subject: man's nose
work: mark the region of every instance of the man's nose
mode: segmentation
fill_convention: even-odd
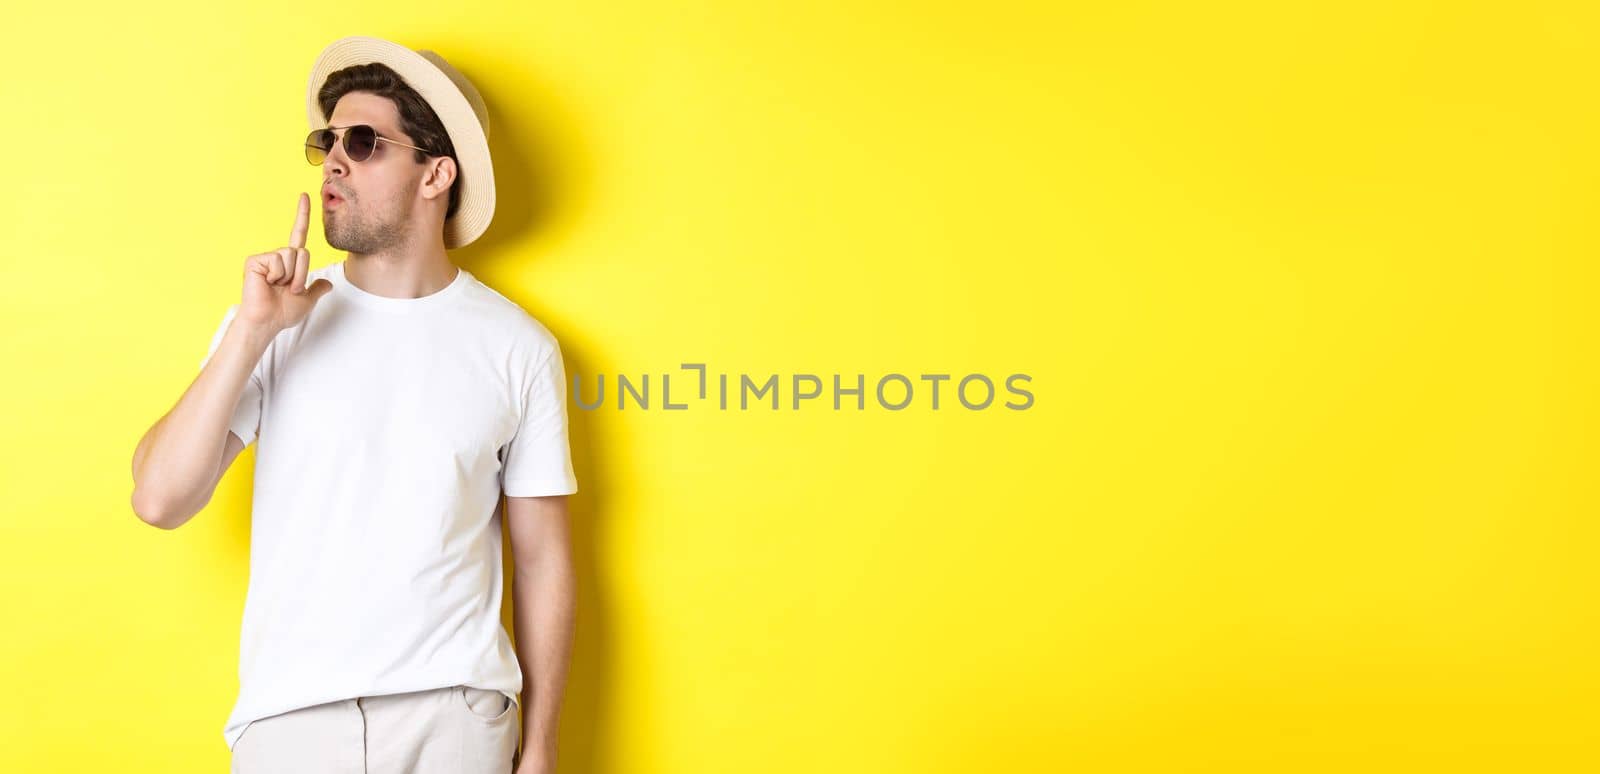
[[[323,165],[325,169],[325,175],[336,175],[342,177],[348,174],[350,161],[345,154],[342,138],[336,138],[331,147],[325,154]]]
[[[325,177],[343,177],[347,175],[349,170],[349,160],[344,154],[342,143],[336,142],[331,150],[326,153],[323,165]]]

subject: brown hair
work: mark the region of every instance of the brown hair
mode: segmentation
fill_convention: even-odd
[[[380,63],[367,63],[344,68],[330,74],[317,93],[318,104],[326,122],[341,97],[350,92],[365,92],[390,99],[397,106],[401,130],[412,139],[412,144],[431,149],[435,155],[450,157],[457,162],[457,176],[449,189],[446,221],[456,213],[459,204],[460,168],[453,145],[442,123],[427,102],[392,69]],[[412,149],[415,160],[421,164],[429,155]]]

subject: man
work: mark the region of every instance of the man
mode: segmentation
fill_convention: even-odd
[[[564,364],[554,335],[520,307],[451,263],[446,250],[470,243],[485,230],[495,208],[487,113],[475,87],[437,55],[365,36],[337,40],[319,55],[309,84],[307,158],[322,168],[321,208],[326,242],[349,253],[342,262],[311,271],[305,242],[310,200],[302,193],[288,246],[246,260],[241,304],[228,308],[195,380],[179,401],[142,439],[135,453],[133,508],[144,521],[169,530],[182,525],[208,502],[219,479],[246,444],[258,439],[249,580],[241,631],[239,696],[224,729],[235,772],[553,772],[557,721],[573,627],[573,595],[566,497],[577,490],[568,449]],[[516,650],[499,620],[502,586],[501,513],[513,544]]]

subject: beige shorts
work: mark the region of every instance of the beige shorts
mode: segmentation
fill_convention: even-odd
[[[423,691],[343,700],[308,707],[250,722],[232,748],[232,774],[387,774],[393,772],[488,774],[510,774],[517,760],[522,726],[516,704],[503,692],[460,685]]]

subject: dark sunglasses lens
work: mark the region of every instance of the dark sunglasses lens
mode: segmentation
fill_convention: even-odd
[[[334,132],[324,129],[313,131],[308,135],[305,146],[306,159],[313,165],[321,165],[325,160],[328,152],[332,147],[334,140]]]
[[[374,128],[366,125],[356,125],[351,127],[346,131],[344,139],[344,148],[353,161],[363,161],[370,157],[375,149],[377,139]]]

